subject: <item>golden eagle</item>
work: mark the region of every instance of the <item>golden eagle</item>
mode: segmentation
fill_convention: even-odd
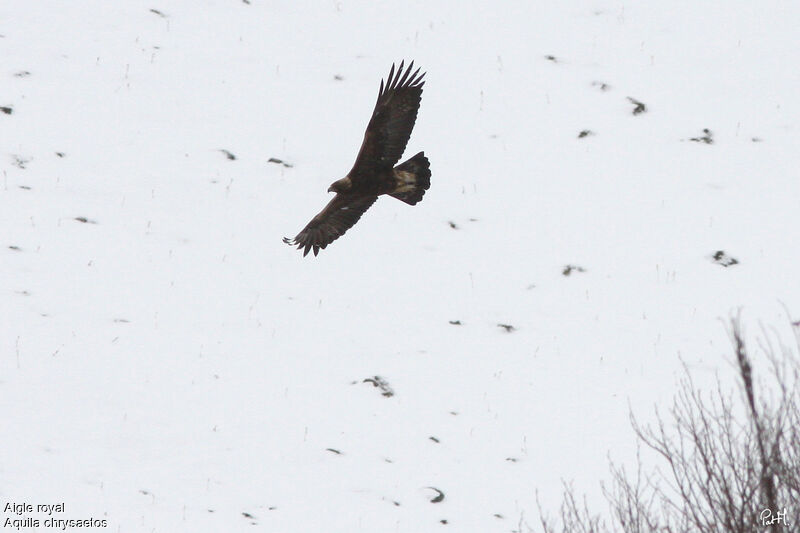
[[[415,123],[420,103],[425,73],[419,74],[419,68],[412,73],[413,61],[404,71],[404,61],[396,71],[393,64],[386,82],[382,81],[373,113],[366,130],[363,142],[353,167],[345,177],[332,183],[328,190],[337,194],[308,224],[294,239],[283,238],[284,242],[304,250],[304,257],[311,249],[316,256],[319,251],[341,236],[358,221],[363,214],[381,195],[388,194],[410,205],[418,203],[430,186],[429,160],[420,152],[400,165],[394,166],[403,154]]]

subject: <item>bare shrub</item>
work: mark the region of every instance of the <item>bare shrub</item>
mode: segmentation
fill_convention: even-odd
[[[576,499],[572,485],[566,485],[558,518],[553,520],[540,508],[540,530],[546,533],[565,532],[596,533],[619,532],[708,533],[800,532],[800,411],[798,407],[798,384],[800,380],[800,325],[793,324],[796,345],[793,349],[781,344],[779,336],[763,331],[758,351],[769,367],[764,377],[755,380],[751,352],[745,342],[739,317],[731,320],[729,329],[738,381],[738,392],[726,392],[719,382],[714,393],[704,393],[696,386],[686,365],[675,398],[665,417],[656,408],[654,424],[642,426],[632,413],[631,422],[641,450],[654,454],[656,467],[646,472],[638,455],[635,475],[629,474],[623,466],[611,463],[611,481],[602,488],[611,512],[606,515],[591,512],[585,502]],[[525,523],[528,532],[535,530]]]

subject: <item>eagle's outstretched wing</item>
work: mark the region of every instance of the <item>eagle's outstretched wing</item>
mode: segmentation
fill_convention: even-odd
[[[404,61],[395,72],[395,64],[393,64],[386,82],[382,81],[373,114],[367,127],[362,145],[354,165],[349,174],[354,183],[363,178],[369,179],[377,169],[392,168],[403,154],[415,123],[420,103],[425,73],[419,74],[419,68],[412,73],[413,61],[404,72]]]
[[[297,245],[298,249],[303,249],[305,257],[312,249],[315,256],[322,249],[342,235],[357,222],[366,210],[377,200],[377,196],[367,195],[360,195],[356,196],[338,193],[320,213],[316,215],[294,239],[283,238],[284,242],[291,245]]]

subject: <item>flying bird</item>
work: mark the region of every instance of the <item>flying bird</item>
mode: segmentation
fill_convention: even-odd
[[[419,74],[420,69],[413,71],[413,60],[404,71],[404,61],[396,70],[393,64],[387,79],[381,83],[375,107],[354,165],[347,175],[331,184],[327,191],[337,194],[306,226],[294,239],[284,238],[284,242],[303,250],[305,257],[312,249],[315,256],[329,244],[341,236],[358,221],[366,210],[373,205],[379,196],[387,194],[412,206],[418,203],[430,186],[429,161],[421,151],[400,165],[395,166],[403,154],[414,126],[420,104],[425,73]]]

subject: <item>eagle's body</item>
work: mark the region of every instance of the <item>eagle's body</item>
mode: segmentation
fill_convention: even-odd
[[[293,239],[284,238],[284,242],[304,250],[304,256],[313,249],[314,255],[343,234],[358,221],[363,213],[382,195],[387,194],[413,206],[421,200],[425,192],[430,186],[429,162],[422,151],[398,166],[394,166],[403,154],[415,122],[424,83],[418,69],[412,73],[413,61],[404,72],[402,61],[396,73],[393,65],[385,84],[382,80],[374,111],[367,128],[361,148],[353,167],[347,176],[332,183],[328,190],[337,194],[320,213]]]

